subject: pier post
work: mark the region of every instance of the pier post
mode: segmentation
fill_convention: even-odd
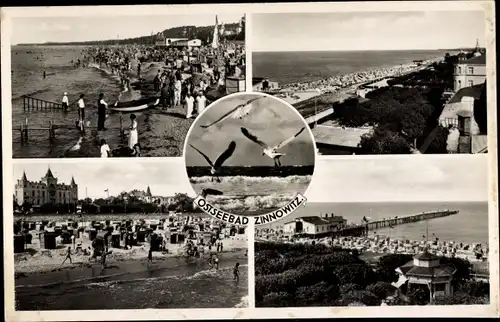
[[[21,123],[20,130],[21,140],[21,144],[24,144],[24,130],[23,123]]]
[[[23,95],[23,111],[26,111],[26,96]]]
[[[124,114],[120,113],[120,134],[121,138],[124,138],[125,134],[124,136],[123,120],[123,115]]]
[[[25,121],[24,132],[25,130],[24,135],[25,142],[27,142],[29,137],[28,134],[28,118],[26,118]]]

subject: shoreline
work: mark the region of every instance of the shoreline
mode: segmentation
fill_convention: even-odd
[[[416,65],[412,62],[403,63],[403,64],[386,67],[373,67],[350,73],[331,76],[317,80],[284,84],[275,91],[274,95],[284,100],[293,105],[298,104],[306,104],[308,100],[318,100],[322,98],[328,99],[332,94],[340,97],[333,102],[340,102],[349,98],[356,96],[356,90],[361,86],[380,81],[384,79],[398,77],[429,68],[433,63],[442,61],[445,59],[441,56],[427,59],[422,61],[421,65]]]

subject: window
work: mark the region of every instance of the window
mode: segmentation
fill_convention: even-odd
[[[458,70],[458,74],[461,74],[462,69],[461,68],[459,65]]]
[[[468,86],[470,87],[474,85],[473,80],[468,80]]]
[[[468,74],[474,74],[474,67],[468,67],[468,68],[467,71],[468,69]]]
[[[458,88],[461,88],[462,84],[461,80],[458,80]]]
[[[35,191],[32,191],[32,195],[34,198],[35,194]]]

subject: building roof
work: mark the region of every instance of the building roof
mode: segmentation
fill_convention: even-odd
[[[426,267],[414,266],[413,261],[410,261],[405,264],[399,267],[403,275],[410,276],[438,277],[446,276],[450,276],[454,274],[456,270],[453,266],[449,265],[444,265],[442,264],[437,267]]]
[[[424,251],[424,252],[417,254],[414,258],[418,259],[419,260],[428,261],[437,260],[440,258],[437,256],[432,254],[427,251]]]
[[[49,167],[45,176],[47,178],[54,178],[54,177]]]
[[[345,128],[330,126],[318,125],[312,129],[312,130],[316,143],[347,147],[356,148],[361,141],[361,137],[363,134],[367,134],[371,132],[372,128]]]
[[[305,222],[307,222],[316,225],[321,225],[328,224],[328,221],[327,221],[322,218],[318,216],[307,216],[303,217],[298,217],[301,219]]]
[[[73,176],[72,175],[71,184],[72,185],[76,185],[75,181]]]
[[[22,181],[27,181],[27,177],[25,173],[25,171],[23,171]]]
[[[486,65],[486,54],[481,54],[481,55],[473,57],[462,62],[461,63],[461,64],[476,65]]]
[[[487,153],[488,151],[488,146],[487,135],[474,135],[472,136],[471,145],[471,149],[473,154],[482,153]]]
[[[484,83],[482,84],[476,85],[468,87],[465,87],[459,90],[450,100],[447,104],[457,103],[461,101],[463,97],[472,97],[475,99],[479,99],[479,98],[484,87]]]

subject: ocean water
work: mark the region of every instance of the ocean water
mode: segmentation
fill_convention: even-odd
[[[488,244],[488,202],[476,202],[430,203],[426,202],[392,203],[380,202],[382,203],[309,203],[277,222],[260,226],[260,228],[274,228],[302,216],[319,216],[333,213],[338,216],[342,216],[349,222],[361,223],[363,216],[369,217],[372,222],[384,218],[409,215],[427,211],[434,211],[447,209],[460,211],[455,215],[408,224],[395,226],[393,229],[387,228],[371,232],[371,234],[375,233],[393,238],[416,240],[422,240],[428,228],[429,239],[438,238],[442,241],[446,240],[458,242]]]
[[[62,157],[79,140],[79,133],[75,124],[78,118],[76,106],[72,108],[66,113],[60,110],[36,110],[24,111],[22,95],[27,95],[41,99],[60,103],[64,92],[68,92],[69,103],[76,101],[81,93],[85,94],[86,104],[96,105],[99,93],[105,93],[105,99],[108,103],[116,101],[120,90],[119,81],[100,70],[93,68],[73,67],[71,60],[76,61],[81,55],[83,47],[73,46],[13,46],[11,50],[12,64],[12,99],[13,153],[14,158],[39,157]],[[53,124],[70,126],[70,128],[56,130],[56,140],[52,145],[48,139],[48,131],[30,131],[28,144],[21,145],[19,128],[21,124],[28,118],[29,128],[47,128],[51,120]],[[107,132],[105,136],[112,150],[127,143],[119,139],[119,114],[111,114],[106,121]],[[71,157],[99,156],[99,148],[96,144],[92,131],[87,131],[80,150]],[[97,126],[96,108],[86,107],[86,119],[91,121],[90,126]],[[128,116],[124,114],[124,126],[128,128],[129,122]],[[43,71],[46,71],[47,77],[43,80]]]
[[[189,179],[193,188],[196,193],[201,193],[202,189],[209,188],[219,190],[223,195],[207,196],[207,201],[223,210],[236,214],[246,215],[253,214],[263,214],[283,206],[289,202],[295,197],[298,192],[304,194],[311,181],[311,175],[290,175],[285,177],[271,176],[266,177],[248,176],[226,176],[220,177],[220,182],[212,181],[212,177],[208,176],[196,177],[192,177]]]
[[[270,80],[279,82],[280,85],[302,82],[308,82],[370,69],[375,68],[381,68],[397,66],[406,63],[410,63],[414,60],[424,60],[444,56],[447,50],[406,50],[404,51],[325,51],[317,52],[313,51],[303,52],[254,52],[252,58],[253,77],[266,77]]]
[[[206,262],[188,263],[162,270],[145,270],[145,272],[97,278],[42,286],[45,275],[40,275],[37,285],[19,285],[20,280],[16,280],[16,310],[82,310],[105,309],[141,309],[150,308],[154,309],[177,308],[231,308],[241,304],[243,298],[248,296],[248,271],[247,258],[241,255],[233,256],[229,253],[222,254],[219,270],[209,269]],[[240,281],[233,281],[232,268],[236,262],[240,262]]]
[[[143,213],[107,214],[84,214],[81,216],[74,214],[34,214],[26,215],[15,215],[14,221],[20,220],[31,221],[40,221],[47,220],[51,222],[66,222],[67,220],[71,220],[80,222],[101,221],[109,220],[111,221],[134,220],[146,219],[151,220],[156,220],[168,218],[168,213],[149,213],[145,214]],[[184,213],[179,216],[184,217],[189,216],[209,218],[209,215],[202,213]]]

